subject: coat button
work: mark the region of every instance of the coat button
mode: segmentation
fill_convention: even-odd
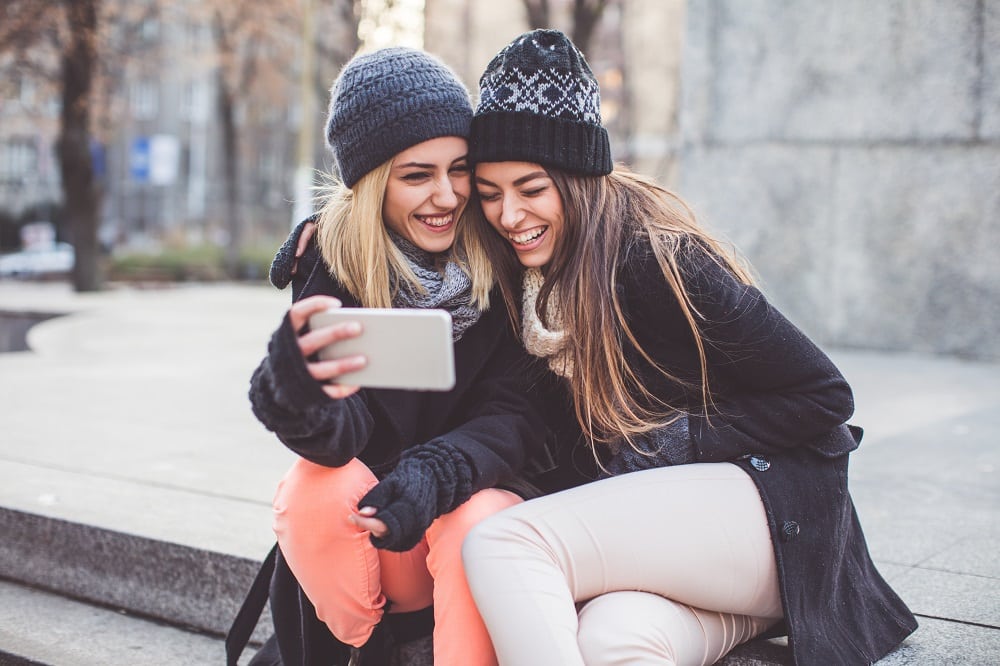
[[[782,526],[782,541],[789,541],[795,538],[800,532],[800,527],[798,523],[794,521],[785,521]]]
[[[758,456],[751,456],[749,460],[750,464],[757,470],[761,472],[767,471],[770,466],[770,462],[765,458]]]

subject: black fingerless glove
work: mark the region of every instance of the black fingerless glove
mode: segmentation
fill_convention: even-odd
[[[284,289],[291,281],[294,274],[293,270],[296,260],[296,252],[299,239],[306,224],[310,222],[315,222],[315,217],[310,217],[297,225],[276,253],[269,270],[269,279],[272,285],[279,289]]]
[[[270,430],[290,436],[299,436],[327,428],[340,417],[338,405],[326,395],[321,386],[309,373],[299,348],[296,334],[286,313],[281,325],[274,333],[268,345],[268,355],[257,368],[251,379],[249,394],[252,410],[261,423]]]
[[[384,522],[389,531],[383,538],[370,537],[375,547],[400,552],[410,550],[420,542],[426,530],[437,517],[455,509],[471,496],[473,471],[468,459],[455,447],[442,440],[435,440],[406,450],[396,468],[360,500],[359,507],[371,506],[377,510],[376,518]]]
[[[627,444],[623,442],[618,453],[613,456],[605,466],[607,472],[606,476],[613,476],[642,470],[697,462],[694,446],[689,433],[687,416],[683,416],[672,423],[652,431],[636,439],[634,443],[643,453],[637,451]]]

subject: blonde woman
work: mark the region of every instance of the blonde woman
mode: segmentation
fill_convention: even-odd
[[[498,307],[490,309],[494,279],[482,249],[465,233],[477,211],[468,205],[472,190],[466,138],[472,113],[467,92],[451,71],[426,52],[392,47],[352,59],[332,88],[326,139],[336,160],[339,180],[316,219],[316,237],[306,236],[294,273],[292,307],[271,340],[268,354],[253,376],[250,395],[255,415],[300,457],[282,481],[274,500],[274,525],[279,547],[270,592],[275,634],[253,663],[345,665],[360,654],[364,663],[384,663],[386,641],[402,642],[433,625],[434,660],[439,665],[494,665],[494,652],[466,586],[459,548],[468,529],[482,518],[522,500],[509,489],[531,450],[542,447],[545,429],[526,393],[527,358]],[[318,362],[313,355],[320,347],[358,334],[348,323],[311,331],[306,325],[311,315],[328,307],[439,307],[451,312],[457,382],[447,393],[360,389],[337,382],[340,375],[364,365],[361,356]],[[298,239],[294,233],[281,255],[288,258]]]
[[[512,666],[627,664],[713,664],[738,644],[763,634],[787,634],[796,664],[868,664],[884,656],[917,627],[913,616],[873,567],[847,488],[847,459],[860,440],[861,430],[845,424],[854,411],[850,386],[823,352],[767,302],[746,271],[695,220],[682,200],[648,180],[612,166],[607,133],[601,125],[599,87],[583,56],[561,32],[541,30],[521,35],[495,57],[484,74],[469,143],[484,218],[482,233],[527,349],[547,362],[572,398],[576,419],[607,478],[524,503],[484,520],[471,531],[463,551],[469,583],[502,664]]]

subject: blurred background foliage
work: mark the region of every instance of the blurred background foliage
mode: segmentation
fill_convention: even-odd
[[[259,260],[278,246],[292,224],[312,212],[312,188],[331,167],[321,135],[327,91],[341,66],[357,51],[397,44],[428,48],[454,66],[474,92],[476,75],[491,54],[484,50],[475,64],[467,52],[483,35],[461,30],[478,3],[430,0],[5,0],[0,13],[0,86],[5,104],[0,109],[0,252],[14,251],[27,241],[19,232],[25,225],[51,224],[56,240],[71,242],[77,255],[72,280],[75,290],[88,291],[141,272],[205,279],[260,277]],[[526,27],[561,24],[585,49],[612,0],[523,0],[492,11],[506,28],[486,47],[493,51]],[[428,16],[439,29],[429,37]]]

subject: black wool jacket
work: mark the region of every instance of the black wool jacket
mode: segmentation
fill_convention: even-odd
[[[319,465],[338,466],[357,456],[382,480],[393,476],[405,493],[394,502],[371,501],[397,538],[391,542],[373,540],[377,545],[401,550],[419,538],[434,517],[447,513],[477,491],[489,487],[503,487],[530,498],[542,488],[562,488],[582,479],[562,480],[551,451],[555,436],[539,416],[555,398],[544,365],[524,352],[506,316],[499,292],[491,294],[492,308],[467,330],[454,346],[456,385],[450,392],[430,392],[366,389],[344,400],[331,400],[307,371],[287,316],[273,336],[266,356],[251,378],[250,399],[255,414],[290,450]],[[276,648],[284,665],[324,666],[347,661],[348,651],[319,619],[279,549],[268,589]],[[280,288],[293,284],[293,302],[315,294],[334,295],[348,308],[359,304],[330,274],[314,242],[300,259],[294,278],[290,269],[301,225],[291,235],[272,264],[271,281]],[[414,513],[417,503],[406,497],[405,488],[429,481],[438,487],[431,494],[418,487],[420,497],[433,496],[435,506]],[[385,639],[373,640],[372,650],[380,650]],[[544,480],[536,486],[525,479],[534,477]]]
[[[709,252],[691,240],[681,246],[680,267],[693,307],[700,313],[712,403],[706,414],[699,387],[700,369],[693,335],[646,239],[639,238],[625,249],[616,287],[628,323],[641,347],[669,373],[690,385],[669,381],[633,348],[626,348],[626,356],[653,395],[689,412],[690,435],[699,462],[733,461],[748,473],[757,486],[766,511],[778,568],[787,635],[796,665],[870,664],[884,656],[916,629],[916,619],[874,568],[847,486],[848,456],[860,443],[861,429],[845,424],[853,412],[853,397],[848,383],[829,358],[766,300],[757,288],[744,285],[714,261]]]
[[[258,419],[295,453],[317,464],[336,467],[358,457],[382,480],[390,478],[403,497],[377,498],[365,503],[379,508],[379,516],[390,526],[390,535],[375,545],[403,551],[415,545],[432,519],[451,511],[479,490],[502,485],[518,491],[518,474],[544,449],[548,432],[531,397],[531,380],[539,365],[526,354],[514,335],[502,307],[492,307],[465,331],[454,347],[456,386],[446,393],[366,388],[343,400],[331,400],[308,373],[287,316],[272,337],[267,354],[251,378],[251,404]],[[356,307],[359,303],[331,276],[314,242],[302,257],[293,284],[293,301],[319,293],[339,298],[346,307]],[[436,500],[436,506],[414,512],[413,502],[406,502],[407,486],[429,481],[436,486],[428,494]],[[428,496],[425,488],[417,495]]]

